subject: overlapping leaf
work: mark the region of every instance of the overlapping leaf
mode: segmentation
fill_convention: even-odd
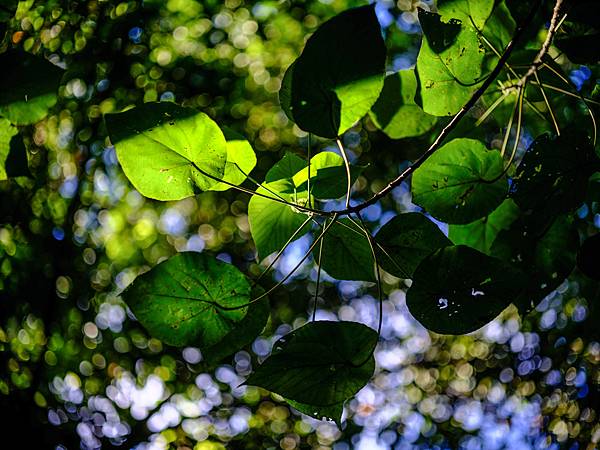
[[[420,10],[419,17],[424,36],[417,60],[417,72],[419,80],[420,91],[417,97],[426,113],[437,116],[446,116],[455,114],[468,101],[481,79],[485,51],[481,47],[476,33],[472,28],[458,20],[453,19],[445,23],[438,14],[430,13]]]
[[[17,125],[28,125],[38,122],[48,114],[49,109],[57,103],[57,91],[63,74],[63,70],[42,57],[19,51],[9,51],[0,55],[0,65],[4,68],[0,73],[0,83],[3,87],[0,91],[0,115]]]
[[[228,148],[223,134],[215,122],[203,113],[168,102],[147,103],[118,114],[109,114],[105,118],[110,138],[116,149],[117,156],[125,174],[139,192],[147,197],[159,200],[177,200],[194,195],[197,190],[209,190],[220,182],[214,178],[222,179],[225,173],[228,154]]]
[[[507,180],[503,173],[503,160],[498,151],[487,149],[480,141],[463,138],[454,140],[443,146],[422,164],[413,174],[412,185],[413,201],[439,220],[455,224],[469,223],[490,213],[504,200],[508,190]]]
[[[8,120],[0,118],[0,181],[5,180],[12,177],[29,175],[26,150],[23,140],[16,127],[12,126]]]
[[[401,278],[411,278],[415,269],[424,258],[436,249],[452,244],[449,240],[431,220],[419,213],[404,213],[395,217],[384,225],[375,236],[376,248],[379,263],[387,272]]]
[[[506,308],[520,292],[524,286],[526,278],[523,273],[502,261],[465,246],[448,246],[438,250],[424,259],[414,272],[412,285],[407,293],[406,302],[411,314],[428,329],[441,334],[464,334],[477,330],[492,320]]]
[[[417,91],[417,83],[413,69],[400,71],[387,76],[384,81],[384,85],[378,100],[373,106],[369,114],[375,125],[391,138],[396,139],[419,136],[430,130],[437,121],[436,117],[427,114],[413,101]]]
[[[287,115],[302,129],[320,136],[332,138],[340,135],[366,114],[377,99],[382,88],[385,65],[385,47],[373,5],[347,10],[321,25],[317,31],[309,38],[302,53],[285,74],[280,93],[281,106]]]
[[[244,305],[251,300],[251,289],[249,281],[238,269],[203,253],[185,252],[178,254],[159,264],[149,271],[137,277],[132,284],[122,294],[124,299],[136,317],[152,336],[174,346],[196,345],[202,348],[211,346],[221,341],[243,321],[248,311],[248,307]]]
[[[247,379],[247,384],[262,387],[293,401],[307,405],[321,407],[334,407],[355,394],[368,382],[373,373],[375,365],[373,353],[378,337],[377,332],[357,322],[340,322],[318,321],[309,323],[285,336],[276,343],[272,355]]]

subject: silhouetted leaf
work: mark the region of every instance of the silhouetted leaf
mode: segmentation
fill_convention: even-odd
[[[30,174],[28,167],[27,156],[25,147],[23,140],[16,127],[12,126],[8,120],[0,118],[0,181],[19,176],[26,176]]]
[[[344,11],[322,25],[308,40],[302,53],[285,74],[280,93],[280,102],[286,114],[302,129],[320,136],[332,138],[341,134],[367,113],[378,97],[382,87],[385,67],[385,46],[374,10],[374,4]]]
[[[63,70],[41,57],[20,51],[9,51],[0,55],[0,65],[4,68],[0,73],[0,83],[3,87],[0,91],[0,115],[6,118],[12,123],[18,125],[28,125],[38,122],[48,114],[48,110],[56,104],[58,87],[63,74]]]
[[[526,278],[522,273],[500,260],[486,255],[467,246],[448,246],[440,249],[424,259],[415,270],[412,284],[405,297],[410,313],[429,330],[442,334],[464,334],[477,330],[492,320],[507,307],[522,288]]]
[[[375,365],[373,353],[378,337],[377,332],[357,322],[340,322],[318,321],[308,323],[280,339],[275,345],[272,355],[248,377],[247,384],[262,387],[293,401],[308,405],[332,407],[354,395],[368,382],[373,373]]]
[[[485,52],[480,46],[476,32],[471,27],[456,20],[443,22],[438,14],[430,13],[420,10],[419,17],[424,36],[417,60],[417,73],[419,81],[420,90],[416,98],[426,113],[438,116],[444,116],[456,114],[468,100],[476,89],[482,75],[482,64],[484,60]]]
[[[492,255],[511,263],[515,267],[521,268],[528,276],[528,282],[525,290],[517,297],[513,301],[522,311],[527,312],[540,302],[544,297],[560,285],[572,271],[575,265],[575,259],[579,244],[578,234],[571,217],[566,216],[560,216],[548,222],[541,223],[524,216],[513,223],[509,229],[499,233],[490,250]]]
[[[577,267],[587,276],[595,280],[600,280],[600,266],[599,262],[600,250],[600,232],[586,239],[579,250],[577,257]]]
[[[124,299],[142,325],[147,329],[150,334],[168,344],[176,346],[195,345],[201,348],[211,346],[223,340],[244,318],[249,310],[247,306],[232,310],[251,301],[251,290],[249,281],[238,269],[203,253],[187,252],[177,254],[136,278],[132,284],[122,294]]]
[[[554,43],[561,51],[565,53],[572,62],[582,64],[600,62],[600,4],[595,0],[572,2],[572,6],[568,11],[567,18],[563,23],[554,41]]]
[[[511,188],[511,195],[517,204],[524,212],[533,211],[533,215],[539,215],[541,222],[547,222],[547,217],[556,214],[569,211],[580,206],[585,198],[588,185],[588,179],[591,174],[600,168],[599,161],[590,140],[580,132],[566,132],[558,136],[547,134],[540,136],[531,144],[518,167]]]
[[[318,199],[335,199],[344,196],[347,191],[347,178],[346,171],[342,157],[333,152],[324,151],[311,158],[311,164],[310,168],[311,176],[311,195]],[[294,183],[298,190],[307,190],[308,186],[308,165],[294,175],[293,179]],[[356,180],[364,168],[362,167],[351,165],[350,168],[352,183]]]
[[[490,254],[490,249],[498,233],[502,230],[508,229],[513,222],[517,219],[520,213],[519,209],[511,199],[506,199],[503,203],[487,216],[465,225],[457,225],[453,224],[449,226],[449,232],[448,236],[455,245],[466,245],[487,254]]]
[[[419,213],[403,213],[393,218],[380,229],[374,237],[377,244],[378,261],[382,268],[391,274],[401,278],[411,278],[414,271],[420,262],[429,254],[441,247],[451,245],[450,241],[431,220]]]
[[[197,189],[207,190],[219,183],[205,174],[220,178],[224,176],[227,157],[227,146],[223,134],[215,122],[203,113],[168,102],[161,103],[147,103],[124,112],[105,116],[106,125],[112,142],[115,146],[117,156],[125,174],[137,190],[144,196],[159,200],[177,200],[194,195]]]
[[[342,219],[330,227],[324,238],[322,249],[321,266],[331,277],[342,280],[376,281],[374,270],[374,260],[369,241],[363,230],[348,219]],[[318,246],[314,251],[315,261],[317,258]]]
[[[290,406],[304,414],[314,419],[323,420],[328,420],[333,421],[340,425],[343,412],[344,401],[332,405],[322,406],[305,404],[286,399],[286,401]]]
[[[253,195],[248,206],[248,218],[251,232],[260,260],[280,250],[307,218],[307,215],[288,205],[255,195]],[[284,157],[270,169],[266,176],[266,182],[256,191],[274,198],[280,198],[296,204],[306,204],[308,197],[306,190],[298,190],[293,181],[293,176],[305,166],[306,162],[300,158],[290,153],[286,153]],[[300,237],[310,229],[310,223],[301,232],[297,234],[296,238]]]
[[[398,72],[387,76],[384,81],[384,86],[378,99],[369,113],[373,123],[392,139],[398,139],[422,135],[431,129],[437,121],[436,117],[427,114],[415,103],[414,99],[417,89],[417,83],[413,69]]]
[[[508,189],[506,178],[503,174],[503,159],[497,150],[488,150],[480,141],[464,138],[453,140],[443,146],[424,162],[413,174],[412,185],[413,201],[437,219],[450,223],[463,224],[471,222],[490,213],[503,201]]]
[[[236,185],[240,185],[247,179],[247,175],[255,168],[257,160],[255,153],[249,142],[240,135],[228,129],[222,129],[226,140],[227,152],[227,159],[224,172],[222,179]],[[213,191],[222,191],[230,189],[230,186],[220,181],[209,189]]]

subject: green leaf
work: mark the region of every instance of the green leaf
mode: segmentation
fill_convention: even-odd
[[[453,140],[443,146],[424,162],[413,174],[412,183],[413,202],[424,208],[428,213],[440,220],[454,224],[466,224],[489,214],[503,201],[508,189],[507,180],[503,173],[503,159],[497,150],[489,150],[480,141],[462,138]]]
[[[195,345],[201,348],[208,347],[222,341],[247,316],[248,306],[234,309],[251,301],[251,289],[249,281],[238,269],[203,253],[185,252],[178,254],[159,264],[149,271],[137,277],[132,284],[122,294],[125,301],[141,324],[146,328],[151,335],[173,346]]]
[[[564,132],[559,136],[547,134],[540,136],[531,144],[518,167],[511,188],[511,196],[519,207],[525,212],[532,211],[540,216],[541,221],[546,221],[547,216],[570,211],[580,206],[586,197],[589,176],[600,168],[600,162],[595,153],[594,148],[587,136],[578,131],[576,132]]]
[[[311,195],[318,199],[335,199],[344,196],[347,191],[347,176],[343,158],[334,152],[325,151],[318,154],[311,158],[310,172],[311,174]],[[293,177],[294,184],[298,190],[303,191],[308,189],[308,165],[296,173]],[[356,180],[362,171],[364,167],[356,166],[350,166],[351,180],[352,183]]]
[[[502,261],[465,246],[449,246],[438,250],[424,259],[417,268],[413,276],[413,281],[406,297],[407,306],[412,315],[429,330],[442,334],[464,334],[477,330],[492,320],[506,308],[520,291],[525,281],[525,275]]]
[[[115,145],[117,156],[125,174],[139,192],[146,197],[164,201],[181,199],[194,195],[197,189],[204,190],[212,189],[218,182],[210,176],[222,179],[225,172],[228,149],[223,134],[215,122],[210,119],[206,114],[168,102],[147,103],[124,112],[105,116],[106,125],[112,142]]]
[[[431,220],[419,213],[404,213],[393,218],[380,229],[374,237],[377,244],[378,261],[382,268],[394,276],[407,279],[411,278],[415,269],[424,258],[435,250],[444,246],[451,245],[450,241]]]
[[[280,250],[296,231],[301,227],[308,216],[291,206],[255,195],[252,195],[248,207],[248,217],[251,233],[260,259]],[[297,190],[292,177],[306,166],[306,162],[292,153],[286,153],[282,159],[272,167],[266,175],[265,183],[256,191],[274,198],[280,198],[292,203],[304,205],[307,201],[308,197],[306,190]],[[299,238],[310,229],[310,224],[308,224],[298,233],[296,238]]]
[[[291,400],[308,405],[330,407],[340,403],[357,393],[371,378],[375,365],[373,353],[378,337],[377,332],[357,322],[341,322],[319,321],[308,323],[280,339],[275,345],[272,355],[250,375],[247,384],[261,387]]]
[[[57,103],[57,91],[63,74],[63,70],[41,57],[20,51],[10,51],[0,55],[0,66],[6,68],[0,72],[0,85],[4,88],[0,89],[0,115],[17,125],[27,125],[35,123],[46,117],[50,108]]]
[[[600,6],[596,0],[572,2],[572,6],[567,12],[567,18],[560,28],[554,41],[554,43],[558,49],[565,53],[572,62],[582,64],[597,63],[600,59]]]
[[[547,295],[560,285],[572,271],[576,262],[576,254],[579,247],[579,236],[571,218],[567,216],[560,216],[548,222],[543,223],[530,217],[524,216],[518,220],[508,229],[499,233],[491,248],[492,255],[498,257],[523,270],[528,276],[528,282],[526,288],[513,302],[521,311],[528,312]]]
[[[463,225],[457,225],[453,224],[449,226],[449,237],[455,245],[466,245],[476,249],[486,254],[490,254],[490,250],[493,242],[500,231],[508,229],[513,222],[518,218],[520,211],[512,199],[506,199],[501,205],[488,215],[471,223]]]
[[[516,24],[504,0],[496,3],[496,5],[492,13],[488,19],[482,32],[484,36],[497,52],[502,53],[505,48],[512,39],[516,28]],[[532,59],[527,62],[530,63],[534,60]],[[497,62],[497,57],[493,59]],[[478,27],[481,32],[481,27]]]
[[[4,119],[0,118],[0,181],[19,176],[26,176],[30,174],[28,167],[26,150],[22,137],[18,132],[17,128],[11,125],[9,121]]]
[[[228,129],[222,129],[226,140],[227,152],[227,159],[224,171],[223,180],[236,185],[242,184],[246,179],[248,174],[255,168],[257,160],[255,153],[248,141],[238,134]],[[224,191],[232,188],[227,183],[219,182],[209,189],[213,191]]]
[[[438,0],[437,3],[438,12],[444,21],[448,21],[455,18],[465,24],[473,24],[477,29],[482,30],[494,7],[494,0]]]
[[[373,106],[369,114],[374,124],[392,139],[398,139],[423,135],[433,127],[437,121],[436,117],[427,114],[413,101],[417,91],[417,84],[414,69],[397,72],[387,76],[384,81],[384,85],[378,100]]]
[[[600,264],[598,264],[598,255],[600,255],[600,233],[589,237],[584,241],[577,255],[577,266],[585,275],[595,280],[600,281]]]
[[[335,421],[338,426],[341,424],[341,419],[343,412],[344,401],[332,405],[322,406],[306,404],[287,399],[284,400],[292,407],[302,413],[314,419]]]
[[[270,313],[270,307],[267,296],[249,306],[246,316],[231,329],[231,331],[215,344],[202,350],[202,354],[205,361],[212,363],[217,363],[230,356],[252,342],[263,330],[268,320]],[[252,290],[251,298],[257,298],[264,293],[264,290],[256,285]]]
[[[374,259],[369,241],[363,230],[348,219],[342,219],[333,224],[324,237],[321,259],[321,266],[330,276],[339,280],[349,280],[376,281],[374,270]],[[318,250],[315,248],[314,255],[317,261]]]
[[[308,40],[302,53],[286,72],[279,95],[281,105],[288,117],[304,130],[323,137],[333,138],[340,135],[366,114],[377,99],[382,88],[385,66],[386,50],[373,5],[369,5],[344,11],[322,25]]]
[[[417,60],[417,73],[419,80],[420,92],[416,96],[426,113],[437,116],[446,116],[456,114],[468,100],[476,89],[482,75],[482,64],[484,60],[485,52],[480,46],[476,32],[468,26],[456,20],[442,23],[440,15],[419,10],[419,18],[424,36]]]

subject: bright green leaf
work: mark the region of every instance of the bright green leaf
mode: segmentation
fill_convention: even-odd
[[[466,245],[476,249],[486,254],[490,254],[490,249],[496,237],[500,231],[508,229],[513,222],[518,218],[520,211],[512,199],[507,199],[488,215],[471,223],[463,225],[459,225],[453,224],[449,226],[449,232],[448,236],[455,245]]]
[[[473,24],[479,30],[483,29],[484,25],[491,14],[494,7],[494,0],[438,0],[437,3],[438,12],[444,21],[448,21],[451,19],[457,19],[466,24]]]
[[[224,178],[228,149],[223,134],[215,122],[203,113],[168,102],[161,103],[147,103],[121,113],[107,115],[105,119],[110,138],[116,149],[117,156],[125,174],[139,192],[147,197],[159,200],[177,200],[194,195],[197,190],[209,190],[219,182],[210,177]]]
[[[332,138],[340,135],[366,114],[377,99],[382,88],[385,65],[386,50],[373,5],[369,5],[344,11],[322,25],[308,40],[302,53],[285,74],[280,93],[280,102],[286,114],[302,129],[320,136]]]
[[[374,270],[374,259],[369,241],[363,230],[348,219],[342,219],[332,225],[324,237],[321,259],[321,266],[331,277],[342,280],[376,281]],[[313,253],[317,261],[318,246]]]
[[[464,334],[477,330],[492,320],[506,308],[522,288],[526,278],[522,273],[500,260],[486,255],[466,246],[448,246],[440,249],[424,259],[414,272],[411,288],[407,291],[406,301],[410,312],[418,321],[431,331],[442,334]]]
[[[415,269],[424,258],[436,249],[452,244],[449,240],[432,221],[422,214],[418,213],[404,213],[395,217],[385,224],[375,235],[379,264],[389,273],[401,278],[411,278]]]
[[[373,353],[378,337],[377,332],[357,322],[340,322],[318,321],[309,323],[285,336],[276,343],[272,355],[247,379],[247,384],[264,388],[296,402],[317,406],[334,406],[356,394],[371,378],[375,365]]]
[[[248,217],[251,233],[260,259],[280,250],[301,226],[308,216],[291,206],[253,194],[248,206]],[[306,190],[297,190],[292,177],[305,166],[306,162],[292,153],[286,153],[283,158],[270,169],[266,176],[265,183],[256,191],[265,195],[275,198],[279,198],[295,204],[306,205],[308,197]],[[300,237],[310,229],[309,223],[296,235],[296,239]]]
[[[226,139],[227,153],[227,160],[224,171],[223,180],[235,185],[240,185],[247,179],[247,175],[253,170],[257,163],[256,155],[249,142],[235,132],[227,129],[222,129]],[[227,183],[219,182],[209,189],[213,191],[224,191],[232,188]]]
[[[398,139],[422,135],[431,129],[437,121],[436,117],[427,114],[415,103],[414,99],[417,89],[417,84],[414,69],[401,71],[388,75],[385,79],[383,88],[379,97],[369,113],[374,124],[392,139]]]
[[[347,176],[343,158],[334,152],[325,151],[318,154],[311,158],[310,172],[311,174],[311,195],[318,199],[335,199],[346,195],[347,189]],[[293,180],[294,184],[298,190],[308,190],[308,167],[303,160],[305,167],[294,175]],[[357,179],[363,168],[356,166],[351,166],[350,169],[352,183]]]
[[[437,219],[454,224],[463,224],[471,222],[492,212],[503,200],[507,193],[508,187],[506,178],[503,173],[503,160],[498,151],[488,149],[480,141],[464,138],[453,140],[443,146],[424,162],[413,174],[412,185],[413,201]]]
[[[223,340],[244,319],[248,310],[248,306],[240,307],[251,301],[251,288],[248,279],[236,268],[203,253],[187,252],[177,254],[136,278],[132,284],[122,294],[125,301],[141,324],[147,329],[150,335],[174,346],[196,345],[202,348],[211,346]]]
[[[470,27],[456,20],[442,22],[439,15],[419,10],[419,18],[424,36],[417,60],[417,71],[420,87],[420,103],[426,113],[437,116],[448,116],[457,113],[460,109],[469,99],[478,86],[482,75],[482,64],[484,60],[485,52],[480,46],[476,32]]]
[[[58,87],[63,74],[63,70],[41,57],[20,51],[10,51],[0,55],[0,65],[5,69],[0,72],[0,83],[3,87],[0,91],[0,115],[6,118],[12,123],[18,125],[27,125],[35,123],[46,117],[50,108],[56,104]]]

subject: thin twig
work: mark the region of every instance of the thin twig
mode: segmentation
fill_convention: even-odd
[[[351,180],[351,174],[349,161],[345,150],[339,138],[337,138],[336,141],[344,161],[345,169],[346,171],[347,183],[346,200],[345,207],[349,209],[350,203],[350,197],[352,181]]]

